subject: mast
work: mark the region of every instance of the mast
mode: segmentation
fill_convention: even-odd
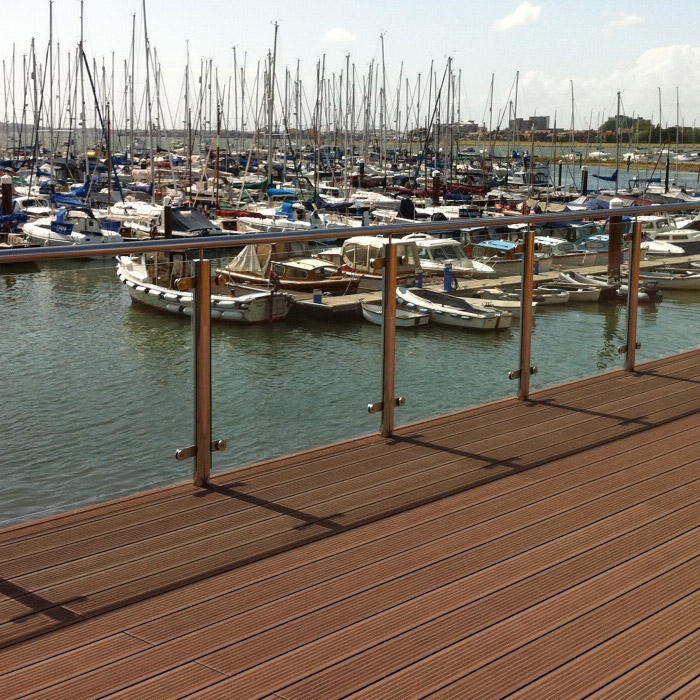
[[[150,49],[147,30],[146,0],[142,0],[144,23],[145,53],[146,57],[146,98],[150,160],[151,190],[151,202],[155,202],[155,170],[153,142],[152,115],[152,109],[150,89]]]
[[[86,113],[84,89],[84,66],[83,31],[83,12],[84,2],[81,0],[80,5],[80,40],[79,45],[80,59],[80,82],[81,104],[80,120],[81,126],[82,146],[84,161],[86,182],[89,177],[89,164],[87,150],[86,117]]]
[[[271,188],[273,180],[273,130],[274,108],[274,97],[275,75],[277,45],[278,27],[278,22],[274,22],[274,35],[272,56],[269,73],[268,108],[268,156],[267,179],[267,187]]]
[[[129,108],[130,112],[129,121],[130,131],[129,160],[133,163],[134,155],[134,139],[135,135],[134,112],[134,86],[135,64],[135,12],[132,16],[132,42],[131,51],[130,100]]]
[[[619,176],[620,148],[620,109],[621,95],[620,91],[617,92],[616,137],[616,172]],[[617,194],[618,190],[618,177],[615,181],[615,194]]]
[[[659,149],[662,149],[662,117],[661,94],[661,89],[659,85],[658,90],[659,112]]]

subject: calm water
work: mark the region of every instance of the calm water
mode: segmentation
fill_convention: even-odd
[[[4,399],[0,416],[0,523],[7,524],[191,478],[192,464],[174,460],[175,449],[192,444],[192,346],[189,320],[163,315],[131,304],[125,287],[117,281],[113,261],[47,263],[36,273],[0,274],[0,354],[2,358]],[[367,414],[367,404],[381,399],[380,328],[360,321],[329,324],[309,320],[303,323],[284,322],[270,327],[215,325],[212,339],[214,439],[228,439],[228,451],[214,455],[214,470],[222,470],[378,430],[380,416]],[[396,412],[397,423],[402,424],[513,395],[518,383],[507,380],[508,371],[517,368],[519,329],[482,334],[430,326],[398,332],[397,393],[407,398],[407,405]],[[625,306],[613,304],[538,308],[532,360],[540,370],[531,385],[535,389],[622,366],[624,358],[616,353],[625,336]],[[697,293],[666,293],[662,304],[640,307],[639,336],[643,346],[637,357],[643,361],[700,345]]]

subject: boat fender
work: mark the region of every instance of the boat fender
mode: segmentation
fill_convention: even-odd
[[[450,290],[455,291],[459,289],[459,284],[457,278],[453,275],[450,281]]]
[[[216,284],[220,286],[224,286],[228,283],[228,279],[227,275],[223,274],[220,274],[216,275],[215,280]]]
[[[242,320],[244,314],[240,311],[230,311],[228,310],[221,313],[222,318],[228,320]]]
[[[211,314],[211,318],[214,319],[218,319],[222,317],[222,313],[220,310],[216,309],[212,309]]]

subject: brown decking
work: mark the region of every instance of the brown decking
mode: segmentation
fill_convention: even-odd
[[[320,698],[578,698],[696,698],[700,690],[700,350],[645,365],[636,374],[616,373],[541,392],[529,402],[506,401],[401,429],[393,440],[367,437],[222,475],[208,491],[181,485],[0,531],[0,698],[221,698],[301,700]]]

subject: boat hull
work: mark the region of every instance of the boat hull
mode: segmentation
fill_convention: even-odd
[[[243,323],[263,323],[281,320],[286,317],[293,303],[291,296],[285,293],[259,291],[236,297],[211,294],[211,319]],[[128,289],[132,301],[139,303],[164,312],[182,316],[191,316],[193,308],[193,292],[174,290],[141,281],[130,275],[127,269],[119,262],[117,269],[118,278]]]
[[[430,321],[430,314],[399,308],[396,309],[395,325],[399,328],[407,328],[425,325]],[[381,303],[369,303],[362,300],[361,305],[363,317],[368,321],[376,325],[382,325],[383,316]]]

